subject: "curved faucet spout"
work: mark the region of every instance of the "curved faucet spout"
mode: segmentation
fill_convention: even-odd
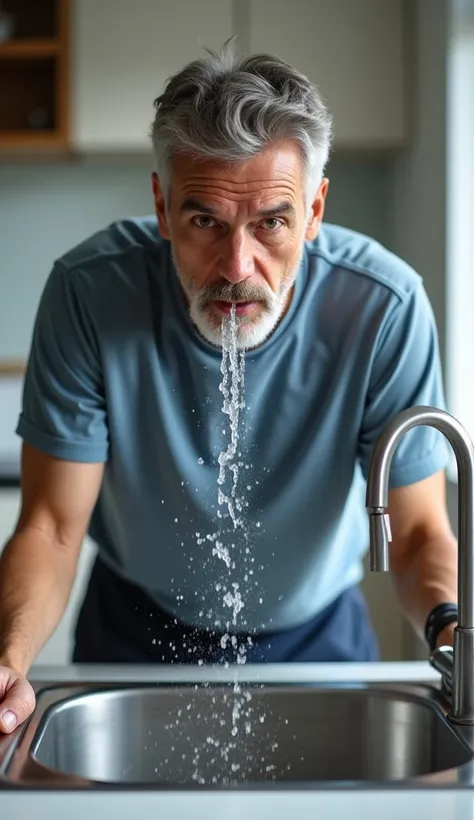
[[[474,445],[467,432],[457,419],[446,412],[432,407],[420,406],[402,411],[389,422],[376,444],[371,457],[367,481],[366,502],[370,525],[370,547],[371,571],[385,571],[389,569],[389,543],[391,539],[388,509],[388,493],[391,462],[398,443],[407,432],[418,426],[430,426],[440,431],[450,443],[456,459],[458,475],[458,624],[455,630],[453,676],[453,703],[452,718],[459,722],[474,723]]]

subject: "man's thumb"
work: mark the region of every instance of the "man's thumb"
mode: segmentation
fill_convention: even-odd
[[[3,700],[0,704],[0,732],[9,733],[13,731],[17,726],[25,721],[31,714],[35,707],[35,697],[33,689],[26,679],[18,678],[7,691]]]

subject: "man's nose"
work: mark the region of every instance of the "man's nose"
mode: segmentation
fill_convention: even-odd
[[[225,238],[224,243],[225,243],[221,258],[220,269],[220,273],[222,277],[231,283],[236,284],[245,280],[253,275],[255,271],[253,255],[250,239],[241,233],[236,233]]]

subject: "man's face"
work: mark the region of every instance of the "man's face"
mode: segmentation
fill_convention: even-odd
[[[323,215],[328,180],[322,181],[308,214],[305,202],[305,190],[299,149],[293,142],[281,142],[247,161],[229,167],[224,162],[209,160],[197,161],[184,155],[175,156],[172,167],[170,193],[167,209],[157,176],[153,174],[153,189],[160,233],[171,242],[174,263],[189,306],[190,315],[202,336],[212,344],[220,346],[222,321],[235,305],[238,344],[240,348],[251,348],[262,344],[274,330],[290,303],[294,281],[300,264],[305,240],[311,240],[317,235]]]

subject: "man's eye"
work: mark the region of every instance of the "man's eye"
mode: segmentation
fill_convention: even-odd
[[[270,231],[274,231],[278,229],[283,224],[282,221],[276,218],[267,218],[262,224],[264,225],[266,229]]]
[[[193,221],[196,226],[200,228],[208,228],[212,227],[216,224],[214,219],[209,216],[204,215],[200,215],[195,217]]]

